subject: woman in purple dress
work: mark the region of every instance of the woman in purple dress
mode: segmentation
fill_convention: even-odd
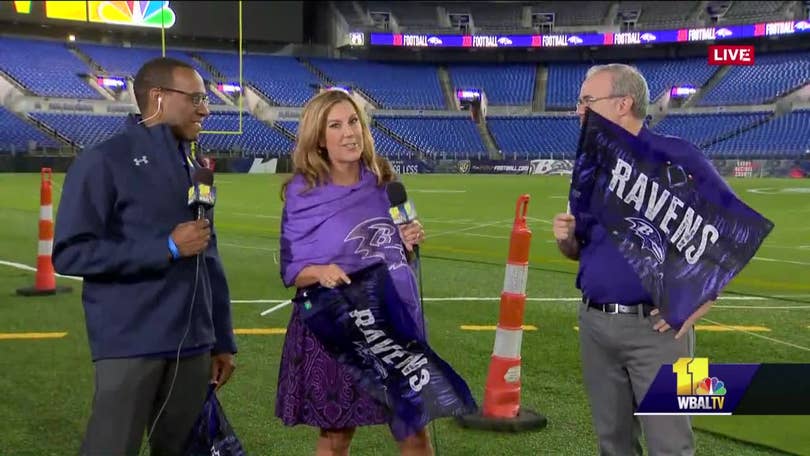
[[[396,177],[388,161],[376,155],[370,131],[358,107],[348,94],[339,90],[323,92],[310,100],[303,110],[293,157],[294,170],[292,178],[283,185],[282,194],[285,204],[281,226],[281,273],[285,286],[301,289],[316,284],[332,288],[350,282],[349,275],[372,264],[385,262],[400,297],[424,338],[416,278],[408,260],[409,252],[424,239],[424,232],[419,221],[396,227],[389,213],[390,203],[384,186]],[[301,309],[295,303],[285,338],[278,382],[276,414],[287,425],[306,424],[320,429],[315,455],[348,455],[355,427],[388,423],[389,419],[385,408],[358,386],[348,371],[331,356],[301,320]],[[399,442],[402,455],[432,455],[433,451],[425,428]]]

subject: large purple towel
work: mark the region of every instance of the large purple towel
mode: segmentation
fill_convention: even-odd
[[[588,111],[582,131],[572,179],[570,199],[572,213],[577,219],[577,231],[584,230],[590,223],[601,223],[637,274],[656,305],[661,308],[664,319],[674,328],[679,329],[696,308],[708,300],[715,299],[721,291],[749,262],[773,227],[773,223],[739,200],[713,168],[710,161],[689,154],[700,154],[697,150],[683,151],[683,141],[661,142],[662,147],[654,147],[592,111]]]
[[[418,323],[406,312],[385,266],[378,264],[351,275],[352,283],[335,289],[328,289],[317,286],[304,292],[298,301],[303,307],[302,319],[332,356],[345,366],[357,382],[373,397],[383,404],[391,417],[391,429],[396,439],[401,440],[421,429],[436,418],[474,413],[478,409],[465,381],[421,339]]]

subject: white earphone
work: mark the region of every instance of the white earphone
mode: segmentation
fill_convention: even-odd
[[[158,103],[157,110],[152,115],[139,121],[138,124],[142,124],[145,122],[150,120],[159,115],[161,111],[162,101],[162,97],[163,96],[159,95],[157,101],[158,99]]]

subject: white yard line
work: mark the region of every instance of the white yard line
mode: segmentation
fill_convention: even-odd
[[[756,260],[768,262],[772,262],[790,264],[806,266],[810,266],[810,262],[806,262],[787,260],[769,258],[756,256],[752,260]]]
[[[704,317],[702,320],[759,338],[775,343],[810,352],[810,348],[785,341],[728,326]],[[265,303],[271,303],[276,305],[262,312],[262,316],[268,315],[291,304],[291,300],[249,299],[244,300],[231,300],[232,303],[258,304]],[[499,297],[440,297],[438,298],[424,298],[423,300],[428,302],[467,301],[500,301]],[[756,307],[742,306],[731,306],[715,305],[714,308],[755,309],[806,309],[810,306],[760,306]],[[767,300],[768,298],[757,296],[731,296],[719,298],[721,302],[734,300],[743,301],[752,301]],[[569,298],[525,298],[531,302],[547,302],[580,301],[579,296]],[[27,271],[35,272],[36,268],[24,264],[0,260],[0,265]],[[56,275],[59,277],[81,281],[79,277]]]
[[[248,245],[231,243],[223,242],[217,242],[218,246],[224,246],[238,248],[242,249],[251,250],[265,251],[277,253],[279,249],[275,249],[263,247],[253,246]]]
[[[725,327],[731,330],[740,332],[775,343],[810,352],[810,348],[799,345],[789,342],[754,333],[749,331],[729,326],[712,320],[705,317],[703,317],[702,320],[722,327]]]
[[[31,266],[19,263],[0,260],[0,265],[8,266],[14,268],[27,271],[36,272],[36,268]],[[73,280],[80,281],[84,280],[81,277],[67,276],[59,274],[54,274],[58,277]]]
[[[236,212],[228,212],[224,214],[221,215],[235,215],[240,216],[260,218],[271,219],[279,219],[282,217],[281,216],[261,214],[252,213]]]
[[[513,221],[513,219],[508,219],[510,220],[484,223],[471,226],[464,228],[439,232],[434,234],[429,234],[425,235],[425,239],[434,239],[434,238],[451,234],[456,234],[468,231],[472,231],[478,229],[495,225],[508,223]]]

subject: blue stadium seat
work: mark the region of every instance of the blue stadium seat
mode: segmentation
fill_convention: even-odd
[[[49,97],[60,97],[82,99],[99,99],[104,98],[83,80],[80,75],[92,73],[86,64],[70,52],[64,43],[53,41],[17,39],[16,38],[0,37],[0,69],[5,72],[30,91],[40,96]]]
[[[322,71],[336,84],[353,84],[365,91],[384,108],[401,109],[445,109],[444,98],[439,81],[436,65],[420,64],[404,64],[373,62],[353,60],[311,59],[311,63]]]
[[[535,83],[536,66],[529,64],[511,64],[507,65],[449,65],[448,69],[454,88],[477,88],[485,90],[488,105],[530,105],[532,101]]]
[[[108,46],[84,43],[78,43],[77,47],[103,68],[107,73],[134,77],[140,67],[149,60],[162,56],[162,48]],[[177,59],[190,64],[196,69],[205,80],[213,79],[208,71],[183,51],[172,49],[166,49],[166,56]]]
[[[745,24],[784,21],[786,19],[783,7],[785,2],[771,1],[740,1],[736,2],[732,2],[728,10],[723,16],[723,20],[725,24]]]
[[[298,121],[276,121],[275,124],[290,133],[294,136],[296,136],[299,123]]]
[[[548,66],[548,76],[546,92],[546,105],[547,109],[559,110],[562,109],[574,110],[576,106],[576,101],[579,97],[580,87],[585,78],[588,68],[592,65],[579,63],[555,63]]]
[[[412,158],[414,154],[412,151],[376,127],[371,127],[371,132],[375,147],[375,152],[383,156],[394,158]]]
[[[414,156],[412,151],[376,127],[371,126],[371,132],[375,148],[375,153],[386,157],[407,158]],[[296,136],[299,122],[295,121],[277,121],[276,124]]]
[[[749,66],[733,66],[713,90],[704,95],[697,104],[703,106],[726,105],[744,105],[768,103],[777,97],[784,95],[797,88],[810,82],[810,53],[806,52],[799,53],[759,54],[755,56],[755,65]]]
[[[776,118],[762,125],[715,144],[705,150],[710,157],[723,158],[729,157],[752,158],[781,158],[785,159],[805,157],[810,159],[810,137],[807,133],[807,128],[810,123],[810,110],[796,111]]]
[[[126,115],[96,115],[65,113],[31,113],[32,117],[42,122],[81,146],[87,147],[103,141],[118,132],[124,127]]]
[[[685,23],[685,12],[693,10],[696,6],[694,1],[690,1],[672,0],[664,2],[632,1],[622,1],[620,5],[620,11],[631,10],[635,9],[640,10],[641,14],[636,25],[636,30],[658,30],[675,29],[684,27]]]
[[[243,131],[242,135],[230,134],[202,134],[199,142],[202,149],[207,151],[212,150],[220,152],[240,152],[244,155],[275,155],[289,153],[292,149],[292,141],[276,130],[252,116],[245,114],[243,118]],[[31,115],[84,147],[103,141],[123,128],[126,115],[96,115],[53,113],[37,113]],[[214,113],[203,122],[204,131],[238,131],[239,125],[237,113]]]
[[[574,116],[554,117],[546,116],[544,117],[491,117],[487,119],[487,124],[497,146],[503,153],[505,158],[527,158],[531,159],[540,158],[570,159],[575,158],[580,131],[580,125],[579,118]]]
[[[706,64],[705,58],[688,58],[676,60],[644,60],[623,62],[636,67],[647,80],[650,97],[650,101],[654,102],[674,86],[681,85],[691,85],[697,88],[702,87],[714,74],[716,68]],[[546,103],[548,108],[557,109],[575,109],[575,104],[580,92],[580,87],[585,78],[587,71],[593,64],[571,63],[555,63],[549,65]]]
[[[243,116],[243,126],[241,135],[231,134],[202,134],[199,141],[201,147],[205,150],[212,150],[222,152],[239,152],[243,155],[250,156],[265,156],[291,154],[293,147],[293,141],[280,132],[269,125],[246,113]],[[213,113],[202,123],[205,131],[239,131],[238,113]]]
[[[31,148],[58,148],[60,144],[45,134],[33,125],[21,119],[12,113],[0,106],[0,153],[14,152],[15,153],[22,153],[26,152]]]
[[[243,79],[250,82],[253,86],[271,100],[281,106],[302,106],[317,93],[313,86],[319,85],[319,80],[302,64],[293,57],[252,54],[243,55]],[[239,62],[237,53],[215,52],[199,52],[199,56],[232,81],[238,81]]]
[[[244,56],[244,79],[272,102],[283,106],[302,106],[317,93],[321,73],[337,84],[356,85],[384,109],[447,110],[436,64],[390,63],[355,60],[313,59],[308,64],[292,57],[249,54]],[[670,114],[652,128],[658,132],[681,137],[703,148],[712,157],[766,158],[808,156],[810,111],[801,111],[772,119],[772,112]],[[97,99],[101,96],[78,76],[95,72],[60,42],[35,39],[0,38],[0,70],[39,96]],[[460,158],[486,156],[486,150],[476,125],[466,116],[447,117],[429,113],[423,117],[377,114],[371,131],[378,154],[391,157],[410,157],[415,153],[394,137],[400,137],[431,157]],[[766,103],[810,82],[810,52],[758,54],[756,66],[733,67],[699,103],[705,105]],[[501,116],[490,113],[488,128],[505,158],[573,158],[580,130],[576,116]],[[447,64],[453,87],[484,89],[491,105],[527,106],[533,102],[536,66],[532,64]],[[270,126],[246,113],[242,135],[204,134],[200,142],[203,149],[252,155],[288,154],[293,148],[298,121],[282,121]],[[632,62],[647,79],[653,101],[675,85],[704,86],[717,70],[700,58],[673,60],[643,60]],[[29,115],[85,148],[120,130],[125,116],[78,113],[33,113]],[[549,63],[545,102],[549,110],[574,110],[582,80],[591,63]],[[133,76],[143,62],[161,54],[158,48],[128,48],[79,43],[75,45],[111,74]],[[8,111],[0,110],[0,150],[24,151],[32,147],[60,147],[60,142]],[[200,52],[169,49],[167,55],[189,62],[207,79],[214,78],[207,70],[210,64],[229,81],[236,81],[238,70],[237,54],[213,51]],[[205,130],[237,130],[236,112],[214,112],[204,124]],[[222,101],[211,93],[213,103]],[[309,71],[310,64],[320,71]]]
[[[667,116],[652,128],[655,132],[680,137],[699,147],[727,135],[766,119],[771,113],[759,112],[751,113],[705,113],[688,115],[684,114],[672,114]]]
[[[130,48],[82,43],[76,46],[109,74],[134,77],[141,66],[148,61],[161,56],[163,51],[159,48],[134,47]],[[165,56],[177,59],[190,64],[194,67],[205,81],[210,81],[214,80],[211,74],[201,65],[197,62],[186,52],[167,48]],[[212,104],[225,104],[222,100],[209,90],[207,90]]]
[[[415,145],[430,156],[469,157],[487,153],[475,123],[468,118],[428,117],[385,117],[379,116],[374,119],[380,124]]]
[[[661,96],[666,93],[674,86],[690,85],[699,88],[706,84],[718,68],[706,64],[706,58],[683,58],[675,60],[642,60],[631,62],[647,80],[651,102],[655,101]]]
[[[608,2],[602,2],[580,1],[573,0],[562,2],[538,2],[537,6],[541,6],[543,12],[554,12],[556,16],[555,24],[561,26],[586,26],[600,23],[608,14],[612,4]]]

